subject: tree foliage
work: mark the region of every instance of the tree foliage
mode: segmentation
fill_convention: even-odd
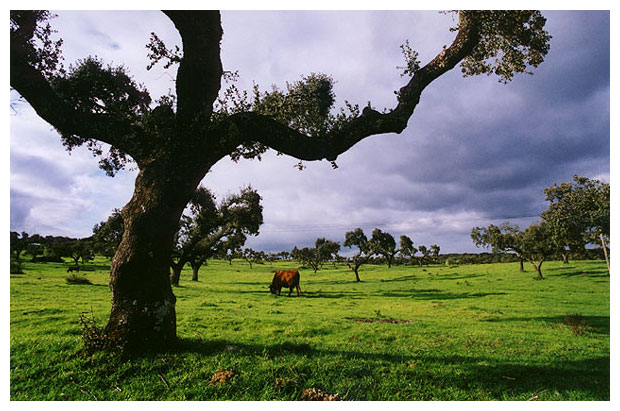
[[[461,64],[462,72],[467,76],[482,74],[497,75],[500,82],[505,83],[512,80],[516,73],[522,73],[533,74],[530,68],[536,68],[542,63],[550,48],[551,35],[544,28],[546,20],[539,11],[525,10],[508,11],[504,10],[494,10],[492,11],[479,11],[473,12],[479,20],[479,41],[470,54],[464,58]]]
[[[113,256],[121,241],[124,229],[123,220],[119,209],[114,209],[108,219],[97,224],[93,228],[93,243],[95,251],[109,258]]]
[[[372,233],[371,239],[369,241],[373,254],[377,254],[383,256],[387,262],[388,268],[392,268],[391,267],[394,257],[398,251],[396,247],[396,242],[393,236],[389,232],[384,232],[378,228],[375,228]]]
[[[610,185],[597,180],[591,180],[585,177],[574,175],[573,181],[553,185],[545,189],[546,200],[550,203],[549,208],[542,213],[542,217],[549,228],[552,238],[558,249],[562,251],[568,249],[573,252],[582,250],[587,243],[601,242],[603,247],[607,246],[606,238],[610,236]]]
[[[230,195],[217,204],[215,197],[211,191],[201,186],[196,191],[190,202],[187,213],[182,216],[176,238],[176,246],[173,251],[171,265],[173,269],[172,282],[178,285],[180,271],[186,263],[190,263],[194,269],[195,279],[197,279],[197,270],[207,259],[217,255],[225,254],[229,251],[233,252],[241,248],[249,235],[257,235],[263,220],[262,212],[261,197],[258,192],[250,187],[243,188],[239,194]]]

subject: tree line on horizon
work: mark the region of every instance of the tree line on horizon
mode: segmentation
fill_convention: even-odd
[[[528,261],[536,271],[538,280],[543,278],[541,267],[544,261],[554,258],[568,263],[569,259],[606,259],[608,264],[609,224],[609,184],[575,175],[572,182],[557,184],[543,190],[550,207],[541,214],[542,221],[523,230],[507,221],[500,224],[473,228],[470,236],[476,246],[491,249],[492,253],[454,253],[441,255],[438,244],[414,246],[413,240],[407,235],[400,235],[399,248],[393,235],[378,228],[373,230],[369,239],[360,227],[345,233],[343,244],[321,237],[317,238],[313,247],[305,247],[274,253],[259,251],[244,246],[248,235],[257,235],[262,221],[261,196],[251,187],[243,188],[238,194],[230,195],[218,203],[212,193],[204,187],[199,187],[182,217],[176,236],[176,245],[170,261],[170,282],[178,286],[182,269],[189,263],[192,270],[192,280],[197,281],[199,269],[211,258],[228,260],[231,265],[234,259],[244,260],[250,266],[278,261],[296,261],[304,268],[311,268],[315,274],[327,262],[344,264],[354,272],[356,281],[360,281],[359,270],[363,264],[386,264],[389,269],[395,264],[444,264],[449,265],[519,261],[520,271],[524,271],[524,262]],[[115,209],[108,219],[95,225],[92,237],[77,239],[60,236],[42,236],[34,234],[11,232],[11,273],[21,273],[21,254],[29,253],[32,262],[63,262],[62,257],[70,258],[75,265],[87,263],[97,254],[112,258],[121,240],[124,228],[120,211]],[[339,254],[343,246],[354,253],[348,258]],[[601,247],[591,247],[599,241]]]

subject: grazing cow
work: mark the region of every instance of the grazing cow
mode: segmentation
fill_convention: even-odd
[[[76,271],[79,273],[80,269],[81,268],[77,265],[72,265],[74,266],[70,266],[67,270],[67,273],[71,272]]]
[[[289,292],[288,296],[290,297],[294,287],[297,291],[297,296],[300,296],[301,290],[299,284],[300,279],[300,275],[298,270],[277,270],[273,278],[270,288],[271,293],[276,294],[279,296],[282,288],[287,287],[289,288]]]

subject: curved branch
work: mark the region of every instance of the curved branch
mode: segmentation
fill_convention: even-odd
[[[170,18],[181,35],[183,46],[183,55],[178,69],[176,83],[177,107],[177,118],[183,123],[188,124],[193,121],[195,125],[210,119],[213,109],[213,104],[219,93],[223,71],[220,56],[220,42],[223,34],[219,11],[163,11]]]
[[[406,128],[408,121],[419,101],[422,92],[432,81],[453,68],[474,49],[479,40],[478,25],[474,12],[460,12],[459,32],[450,47],[444,49],[425,66],[417,71],[407,85],[401,88],[398,94],[398,105],[388,113],[381,113],[368,107],[363,110],[362,114],[340,127],[332,130],[323,136],[308,136],[277,122],[271,117],[254,113],[240,113],[230,116],[222,126],[232,130],[233,138],[232,144],[237,145],[253,141],[257,141],[271,148],[302,160],[317,160],[326,159],[332,161],[364,138],[374,135],[388,133],[400,133]]]
[[[88,139],[93,139],[109,144],[133,157],[137,161],[142,157],[141,151],[135,141],[127,136],[136,137],[139,131],[129,120],[122,117],[108,114],[101,114],[87,113],[77,110],[59,96],[52,87],[43,73],[31,64],[28,57],[32,52],[32,46],[29,42],[34,30],[32,23],[24,26],[24,32],[19,29],[11,35],[10,56],[10,85],[24,97],[42,119],[48,122],[62,134],[68,136],[73,135]]]

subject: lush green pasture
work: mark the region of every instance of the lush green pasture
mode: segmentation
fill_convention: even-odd
[[[603,262],[547,262],[543,266],[544,281],[536,281],[532,270],[520,274],[517,263],[450,267],[364,266],[360,272],[362,283],[356,283],[350,269],[328,265],[316,274],[301,269],[302,297],[273,296],[267,289],[275,268],[296,268],[295,264],[255,265],[251,271],[245,263],[212,261],[200,271],[200,282],[191,282],[191,271],[183,271],[180,288],[176,286],[179,347],[166,353],[148,353],[131,359],[104,353],[84,355],[78,316],[86,311],[104,326],[110,307],[110,292],[107,285],[109,261],[100,259],[86,275],[93,285],[70,285],[65,282],[67,264],[24,264],[25,275],[11,275],[11,400],[297,400],[306,388],[314,387],[350,400],[610,400],[609,280]],[[211,383],[212,376],[219,370],[233,370],[233,377],[222,383]]]

